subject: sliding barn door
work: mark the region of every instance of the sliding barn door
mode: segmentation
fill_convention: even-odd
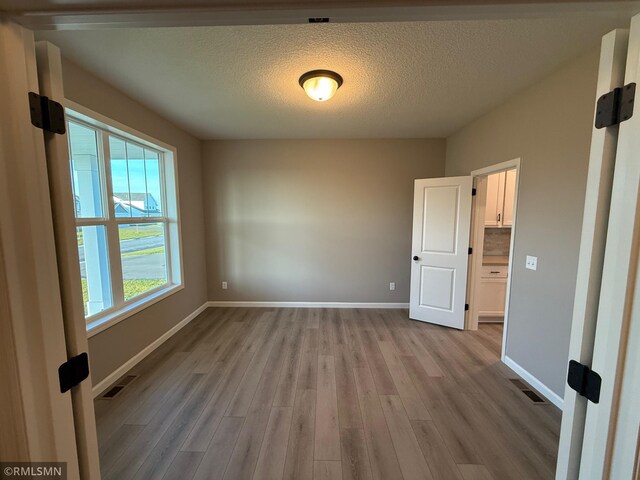
[[[472,190],[472,177],[452,177],[415,180],[413,223],[410,304],[410,318],[417,320],[460,329],[464,329],[466,294],[469,239],[470,229]]]

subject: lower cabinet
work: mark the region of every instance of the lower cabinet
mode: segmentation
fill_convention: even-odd
[[[507,266],[483,266],[480,281],[478,287],[478,294],[477,296],[479,321],[483,321],[483,317],[489,317],[504,316],[507,282]]]

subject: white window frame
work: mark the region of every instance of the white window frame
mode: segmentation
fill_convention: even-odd
[[[88,337],[101,332],[177,292],[184,288],[184,282],[178,186],[177,157],[176,148],[69,100],[64,101],[67,120],[95,129],[100,133],[98,140],[98,150],[101,178],[102,199],[103,205],[103,218],[76,218],[76,226],[104,226],[106,230],[113,306],[86,318]],[[165,246],[167,277],[167,283],[133,298],[128,301],[124,299],[123,282],[114,280],[122,279],[122,268],[118,229],[119,225],[131,223],[131,217],[115,217],[109,158],[109,135],[133,144],[160,152],[162,156],[161,181],[161,201],[166,211],[162,217],[134,217],[136,223],[165,223]]]

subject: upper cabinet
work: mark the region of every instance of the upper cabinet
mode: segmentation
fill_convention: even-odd
[[[513,218],[515,198],[516,180],[516,169],[505,171],[505,177],[504,199],[502,221],[502,226],[507,226],[509,227],[513,225]]]
[[[503,173],[498,173],[487,176],[487,195],[485,213],[485,226],[489,226],[496,227],[500,226],[500,220],[499,216],[502,209],[501,204],[503,203],[499,201],[501,186],[504,188],[504,180],[502,179]]]
[[[511,227],[513,223],[513,217],[515,196],[516,178],[516,169],[510,170],[490,175],[487,178],[487,194],[485,214],[485,227]]]

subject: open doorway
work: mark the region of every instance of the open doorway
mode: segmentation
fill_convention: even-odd
[[[519,158],[472,172],[474,187],[474,198],[472,210],[471,241],[471,254],[469,268],[468,287],[469,309],[466,321],[466,328],[472,330],[484,330],[492,337],[501,339],[501,358],[504,359],[507,333],[509,302],[516,220],[517,193],[520,163]]]

